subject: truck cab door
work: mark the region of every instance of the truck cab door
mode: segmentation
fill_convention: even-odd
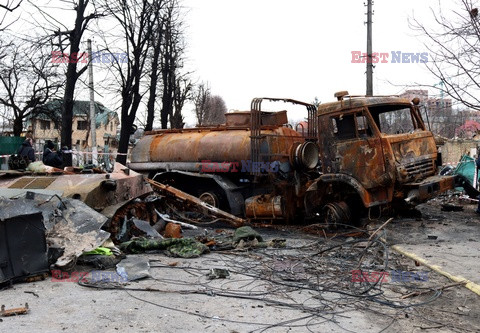
[[[358,180],[366,189],[370,189],[385,186],[389,179],[386,175],[385,165],[381,140],[372,121],[365,109],[355,109],[339,114],[331,115],[328,121],[330,124],[330,142],[328,146],[330,161],[326,163],[331,172],[348,174]]]

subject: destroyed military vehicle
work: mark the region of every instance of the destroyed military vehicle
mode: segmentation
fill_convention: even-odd
[[[437,168],[441,163],[432,132],[426,129],[416,98],[413,102],[394,96],[379,97],[349,96],[347,92],[336,93],[338,101],[317,106],[289,99],[255,98],[250,111],[227,113],[225,125],[177,130],[162,130],[147,133],[132,150],[130,168],[162,183],[174,186],[215,206],[252,220],[284,220],[291,222],[310,218],[321,219],[329,224],[350,223],[362,216],[378,217],[390,208],[406,209],[454,186],[454,176],[437,176]],[[261,107],[263,101],[281,101],[306,107],[307,125],[297,131],[289,126],[286,111],[264,112]]]

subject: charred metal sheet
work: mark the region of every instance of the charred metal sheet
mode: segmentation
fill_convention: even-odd
[[[126,225],[126,223],[133,218],[140,220],[147,221],[152,226],[156,224],[159,220],[159,218],[155,210],[158,204],[161,204],[161,197],[156,197],[152,195],[144,199],[146,200],[139,201],[140,198],[126,202],[122,206],[112,209],[110,222],[106,225],[106,229],[110,232],[114,243],[119,243],[119,239],[123,237],[121,235],[126,226],[130,227],[127,237],[129,240],[129,236],[143,236],[145,233],[133,225]]]
[[[332,112],[342,111],[355,108],[359,108],[371,106],[388,105],[405,105],[405,107],[411,107],[411,102],[407,99],[401,98],[393,96],[376,96],[365,98],[365,96],[349,96],[339,101],[327,103],[323,103],[318,106],[318,115],[325,114]]]
[[[414,190],[414,197],[408,201],[424,202],[429,199],[433,197],[450,189],[453,189],[455,185],[455,176],[432,176],[425,179],[420,182],[415,182],[405,185],[405,187],[409,193]],[[406,195],[409,197],[411,195]]]
[[[24,200],[13,200],[0,198],[0,283],[8,281],[13,281],[32,276],[44,273],[48,271],[46,235],[43,216],[40,210],[31,203]]]

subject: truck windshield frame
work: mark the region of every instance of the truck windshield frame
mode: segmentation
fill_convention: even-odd
[[[417,108],[418,107],[405,105],[382,105],[378,106],[370,106],[368,109],[376,125],[381,133],[389,135],[393,135],[409,133],[419,130],[425,131],[425,126]]]

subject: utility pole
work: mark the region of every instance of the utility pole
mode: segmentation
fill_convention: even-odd
[[[94,92],[93,69],[92,48],[91,41],[89,38],[87,41],[87,47],[89,58],[89,79],[90,101],[90,127],[91,131],[92,153],[92,164],[97,165],[97,158],[98,156],[96,138],[96,124],[95,113]]]
[[[367,23],[366,21],[367,27],[367,54],[366,77],[366,96],[373,96],[373,76],[372,41],[372,10],[373,0],[367,0]]]

